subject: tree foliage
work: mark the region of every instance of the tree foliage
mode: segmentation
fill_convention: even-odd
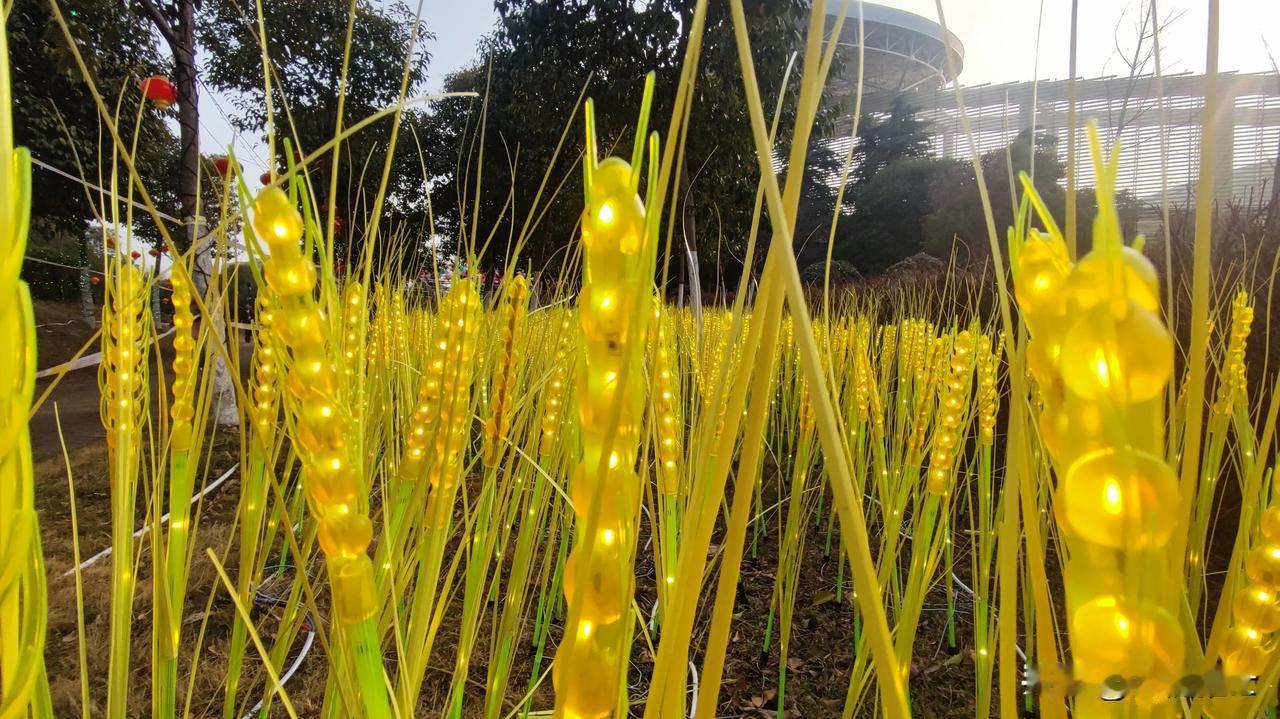
[[[988,234],[976,178],[970,162],[932,156],[927,124],[919,119],[917,109],[896,98],[887,117],[863,117],[842,215],[837,227],[833,257],[851,262],[863,273],[876,273],[922,251],[944,260],[954,254],[960,265],[980,265],[990,259]],[[1017,175],[1023,171],[1033,176],[1035,187],[1054,217],[1065,214],[1065,165],[1059,157],[1057,139],[1048,133],[1024,130],[1008,146],[984,154],[980,160],[997,230],[1001,233],[1014,222],[1015,205],[1023,191]],[[824,195],[820,187],[799,222],[826,228],[818,218],[831,216],[837,172]],[[1125,232],[1132,235],[1139,207],[1131,195],[1122,191],[1117,199]],[[1088,227],[1097,209],[1092,189],[1081,189],[1076,199],[1082,227]],[[802,264],[817,262],[824,258],[813,252],[802,256]],[[810,158],[821,157],[821,150]]]
[[[858,141],[851,178],[854,184],[865,184],[882,169],[895,162],[905,159],[927,157],[930,151],[930,137],[928,133],[928,123],[919,118],[918,110],[904,95],[897,95],[892,99],[888,114],[882,117],[866,114],[860,119],[858,130]]]
[[[572,238],[581,205],[580,156],[583,146],[582,120],[574,105],[584,88],[595,104],[601,151],[629,155],[645,74],[654,70],[658,79],[651,126],[665,137],[694,9],[695,0],[496,0],[501,20],[497,32],[482,43],[476,65],[447,79],[446,90],[475,90],[488,96],[483,142],[479,141],[480,101],[452,100],[440,104],[431,112],[432,170],[438,191],[437,218],[461,233],[468,232],[471,212],[479,212],[481,229],[498,228],[486,264],[501,265],[507,238],[521,229],[548,166],[551,175],[541,203],[546,210],[525,251],[535,267],[552,260],[554,268]],[[741,252],[747,236],[754,199],[757,165],[727,3],[710,4],[683,162],[679,168],[675,243],[686,235],[706,268],[715,268],[717,247],[729,256]],[[803,0],[747,0],[755,62],[766,104],[771,108],[791,53],[801,50],[808,3]],[[552,156],[566,123],[572,123],[557,161]],[[783,119],[781,137],[790,137],[791,114]],[[476,171],[483,174],[478,204],[475,200]],[[547,199],[558,186],[562,189],[554,199]],[[679,243],[671,254],[679,260]]]
[[[920,229],[911,223],[930,207],[929,195],[935,174],[945,169],[929,160],[930,142],[927,123],[919,118],[918,111],[904,96],[893,97],[887,115],[863,114],[860,119],[835,238],[842,251],[832,257],[852,261],[863,271],[876,271],[906,256],[901,253],[904,248],[921,246]],[[796,232],[797,250],[801,266],[824,261],[845,157],[833,151],[830,137],[815,139],[809,151]]]
[[[100,118],[91,93],[56,21],[43,0],[15,0],[8,20],[15,142],[28,148],[35,159],[98,184],[110,170],[112,139]],[[165,123],[166,113],[150,107],[143,108],[139,126],[139,79],[166,69],[147,21],[132,13],[122,12],[115,0],[78,0],[64,15],[88,68],[92,81],[109,108],[118,109],[118,132],[127,143],[138,132],[134,161],[151,196],[160,210],[177,217],[177,143]],[[66,246],[57,254],[68,259],[73,258],[87,222],[94,218],[94,207],[84,186],[40,167],[33,169],[32,243],[34,251],[50,245]],[[155,229],[141,211],[136,214],[139,235],[155,238]]]
[[[1023,190],[1017,175],[1025,171],[1033,178],[1035,188],[1054,217],[1064,217],[1066,201],[1065,180],[1066,168],[1058,153],[1058,138],[1042,131],[1023,130],[1009,146],[983,154],[981,164],[999,238],[1003,246],[1005,229],[1013,225],[1016,199],[1021,197]],[[986,262],[990,259],[990,245],[976,180],[970,163],[963,163],[961,171],[950,174],[940,185],[931,212],[924,219],[924,240],[921,248],[943,259],[954,250],[960,263],[974,265]],[[1090,248],[1090,228],[1097,211],[1096,200],[1092,188],[1082,188],[1077,193],[1080,253]],[[1121,190],[1117,196],[1117,205],[1125,235],[1130,237],[1135,231],[1139,206],[1130,192]],[[1032,216],[1033,226],[1039,226],[1038,219]]]
[[[338,107],[350,5],[347,0],[311,0],[302,12],[295,3],[261,3],[273,79],[272,92],[277,138],[290,137],[303,154],[312,152],[334,137],[338,128]],[[411,98],[421,89],[428,60],[423,44],[431,37],[420,22],[413,52],[408,55],[416,17],[403,2],[382,3],[356,0],[344,101],[343,126],[348,127],[398,101],[405,64],[409,71],[407,96]],[[228,0],[206,0],[200,22],[200,39],[207,53],[218,59],[203,70],[208,85],[237,93],[238,127],[244,131],[265,131],[267,120],[261,49],[254,4]],[[383,119],[361,130],[343,144],[339,170],[337,208],[349,232],[358,235],[378,189],[391,131],[391,119]],[[425,211],[425,190],[415,133],[420,114],[406,110],[389,184],[386,212],[398,216]],[[310,169],[318,192],[328,193],[330,160],[328,156]]]

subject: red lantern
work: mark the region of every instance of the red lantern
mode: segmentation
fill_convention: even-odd
[[[92,285],[97,285],[101,282],[101,278],[95,275],[90,277],[90,281]]]
[[[225,156],[218,156],[212,159],[212,164],[216,172],[222,177],[228,177],[233,168],[230,159]],[[235,170],[239,171],[240,168],[239,163],[235,163]]]
[[[158,257],[160,253],[157,249],[153,248],[149,250],[148,254],[152,257]]]
[[[178,97],[176,88],[165,76],[155,75],[142,80],[140,84],[141,91],[145,98],[158,108],[162,110],[167,108],[176,102]]]
[[[141,256],[140,252],[136,251],[132,251],[131,253],[131,257],[136,260],[137,259]]]
[[[159,252],[163,254],[167,254],[169,250],[167,245],[159,247]]]
[[[271,184],[272,180],[272,173],[269,171],[265,171],[260,177],[260,181],[263,186]]]
[[[341,217],[335,214],[334,221],[334,230],[335,234],[339,234],[343,232],[344,225],[343,221]]]

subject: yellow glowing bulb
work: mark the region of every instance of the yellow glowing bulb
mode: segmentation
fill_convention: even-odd
[[[582,639],[587,639],[591,637],[594,627],[591,621],[587,620],[581,620],[579,627],[579,637]]]
[[[1107,480],[1104,490],[1104,507],[1107,512],[1114,515],[1120,514],[1123,510],[1123,502],[1121,489],[1117,481],[1113,478]]]
[[[609,529],[606,529],[600,532],[601,541],[607,546],[613,546],[615,539],[615,534],[613,530]]]
[[[606,225],[612,224],[615,218],[615,213],[611,202],[606,202],[600,206],[598,215],[600,223]]]
[[[1108,365],[1106,358],[1100,352],[1096,358],[1094,369],[1101,386],[1106,387],[1110,384]]]
[[[1127,638],[1130,630],[1130,623],[1126,616],[1123,613],[1117,612],[1114,621],[1115,627],[1120,636]]]

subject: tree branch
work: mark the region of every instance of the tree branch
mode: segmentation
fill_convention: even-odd
[[[144,10],[146,15],[172,48],[179,47],[181,44],[171,24],[159,7],[155,4],[154,0],[137,0]]]

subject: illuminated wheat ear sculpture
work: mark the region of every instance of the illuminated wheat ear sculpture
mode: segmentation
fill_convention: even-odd
[[[575,542],[565,570],[564,588],[569,610],[564,639],[555,658],[553,677],[557,693],[557,717],[596,719],[610,715],[618,707],[629,654],[636,522],[641,489],[637,468],[646,381],[643,364],[645,338],[652,314],[651,303],[657,229],[656,218],[648,214],[638,192],[641,177],[639,169],[653,89],[653,75],[647,78],[632,163],[613,157],[597,162],[593,105],[589,99],[586,106],[585,207],[582,217],[583,281],[578,307],[581,335],[578,405],[583,453],[571,481],[571,498],[575,515]],[[649,138],[648,197],[652,202],[656,186],[657,136]]]
[[[292,358],[286,375],[294,424],[293,440],[304,467],[303,484],[310,510],[316,518],[318,539],[325,556],[333,600],[333,618],[348,642],[366,716],[387,717],[390,713],[374,620],[376,609],[372,563],[367,551],[372,539],[372,523],[362,507],[361,486],[352,457],[350,417],[339,396],[339,367],[330,351],[336,351],[326,335],[327,319],[315,296],[316,269],[299,245],[306,225],[291,199],[278,187],[263,188],[253,203],[253,228],[270,253],[263,270],[277,304],[271,327]]]
[[[1045,403],[1039,422],[1041,436],[1057,473],[1055,508],[1071,559],[1066,568],[1067,620],[1075,679],[1097,686],[1113,675],[1145,678],[1132,695],[1139,713],[1165,698],[1183,669],[1184,633],[1176,618],[1177,592],[1169,592],[1170,507],[1178,507],[1179,489],[1175,474],[1163,457],[1165,389],[1173,373],[1174,341],[1161,316],[1156,271],[1142,254],[1142,237],[1124,246],[1113,195],[1118,152],[1104,160],[1094,125],[1088,129],[1097,177],[1098,214],[1093,227],[1093,250],[1073,264],[1062,235],[1024,174],[1027,202],[1034,206],[1047,232],[1015,231],[1012,243],[1016,297],[1031,333],[1027,361]],[[1076,698],[1076,716],[1111,716],[1100,697],[1082,694]]]
[[[491,396],[491,415],[486,422],[483,438],[482,451],[485,466],[494,468],[501,457],[510,427],[514,387],[518,366],[518,346],[524,319],[527,314],[530,293],[528,282],[523,276],[517,276],[504,284],[503,295],[500,307],[500,349],[497,364],[493,373]]]
[[[0,664],[3,668],[3,681],[0,685],[0,708],[9,716],[25,716],[28,705],[38,707],[37,692],[48,693],[48,682],[44,680],[44,649],[48,612],[38,518],[34,508],[35,492],[27,418],[35,386],[36,340],[32,303],[27,285],[21,278],[31,210],[31,158],[26,148],[14,148],[10,112],[9,56],[4,24],[0,21],[0,329],[7,341],[0,350]]]

